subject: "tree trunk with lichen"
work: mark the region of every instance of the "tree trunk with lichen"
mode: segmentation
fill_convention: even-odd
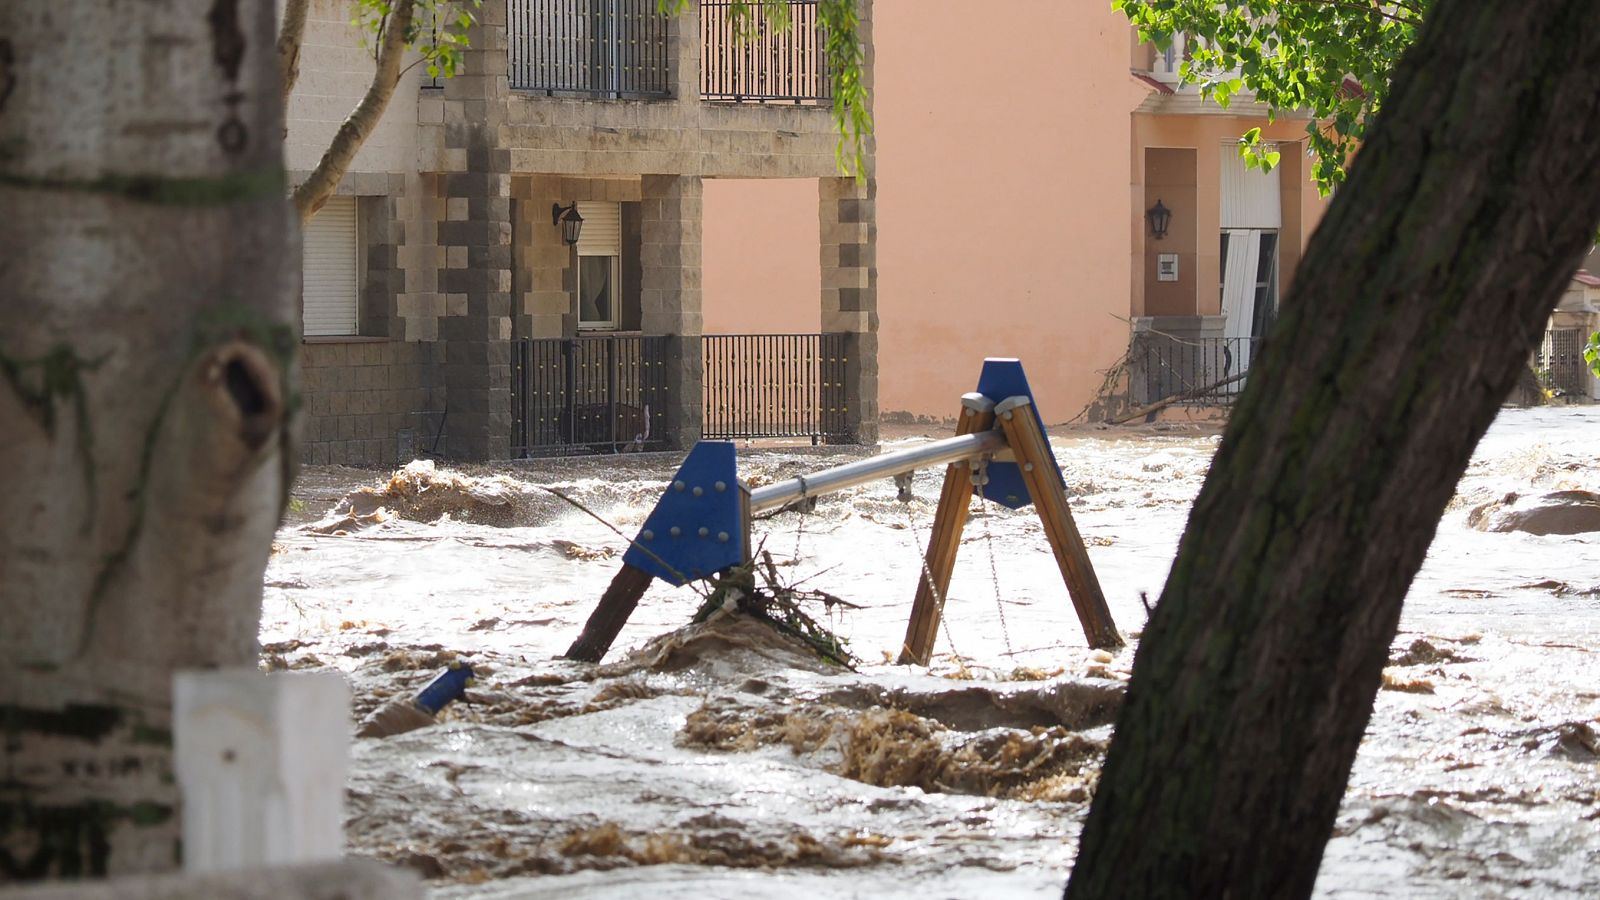
[[[174,670],[251,664],[256,657],[262,574],[290,478],[297,254],[284,177],[273,0],[55,0],[0,4],[0,395],[0,470],[7,474],[0,517],[0,881],[165,870],[178,864],[177,798],[171,770],[170,681]]]
[[[1551,309],[1600,224],[1600,23],[1589,0],[1506,3],[1439,0],[1395,77],[1394,90],[1345,184],[1313,238],[1264,355],[1255,363],[1192,513],[1160,603],[1147,624],[1066,897],[1173,897],[1289,898],[1310,896],[1398,624],[1403,599],[1471,453],[1522,370]]]

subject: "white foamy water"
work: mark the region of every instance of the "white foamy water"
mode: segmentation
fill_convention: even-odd
[[[830,617],[863,664],[858,673],[824,673],[783,648],[720,646],[602,670],[559,660],[617,569],[623,539],[535,485],[566,492],[631,536],[678,463],[671,455],[506,464],[513,526],[395,519],[340,536],[285,526],[269,569],[262,639],[275,665],[336,668],[351,675],[360,712],[423,685],[453,655],[485,665],[474,707],[454,707],[447,722],[394,738],[357,740],[349,832],[353,851],[415,866],[432,876],[436,897],[775,897],[1057,897],[1068,873],[1099,758],[1067,747],[1104,746],[1110,714],[1082,705],[1121,682],[1131,649],[1107,664],[1090,654],[1034,514],[989,508],[968,523],[931,669],[887,665],[902,641],[941,473],[920,473],[911,504],[898,503],[888,481],[823,499],[811,514],[786,512],[759,522],[756,533],[784,575],[862,606]],[[1600,893],[1596,728],[1600,728],[1600,550],[1594,537],[1478,533],[1465,525],[1470,507],[1505,494],[1600,488],[1600,409],[1506,410],[1480,447],[1411,592],[1395,647],[1391,683],[1416,691],[1382,690],[1317,887],[1327,897],[1593,896]],[[1076,430],[1052,438],[1097,572],[1119,626],[1136,634],[1164,579],[1217,439],[1192,430]],[[896,747],[983,754],[986,742],[1022,741],[1065,774],[1046,789],[1017,778],[959,792],[932,755],[925,773],[846,771],[869,735],[862,725],[884,704],[911,712]],[[606,661],[686,624],[701,598],[657,584],[647,594]],[[741,477],[765,482],[835,464],[841,454],[801,449],[741,451]],[[298,489],[314,515],[371,475],[318,469]],[[686,736],[707,714],[746,739],[738,750]],[[788,723],[787,739],[754,739],[772,722]]]

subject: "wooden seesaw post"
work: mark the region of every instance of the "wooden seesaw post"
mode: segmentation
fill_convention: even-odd
[[[1012,359],[986,359],[977,392],[965,395],[955,436],[750,490],[737,479],[734,444],[723,441],[701,441],[690,453],[625,555],[621,567],[566,657],[596,663],[609,648],[655,577],[676,585],[711,578],[749,560],[751,552],[750,527],[753,515],[791,503],[920,469],[949,465],[899,662],[925,664],[930,657],[974,487],[987,499],[1015,510],[1032,503],[1037,508],[1090,646],[1103,649],[1122,645],[1069,508],[1060,471],[1046,441],[1020,361]],[[981,464],[986,475],[976,486],[971,472]]]
[[[1077,529],[1047,441],[1035,415],[1029,397],[1010,397],[995,406],[995,414],[1013,452],[1044,528],[1090,647],[1100,649],[1120,647],[1124,643],[1116,628],[1081,536]]]
[[[943,485],[907,630],[897,663],[926,665],[930,657],[965,523],[968,518],[973,487],[970,460],[961,460],[947,466]],[[963,396],[961,413],[957,425],[957,434],[961,435],[990,430],[994,421],[994,403],[982,394],[973,392]]]

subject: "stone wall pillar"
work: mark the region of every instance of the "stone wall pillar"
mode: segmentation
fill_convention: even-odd
[[[503,137],[507,99],[506,3],[492,0],[481,7],[461,74],[445,81],[444,114],[447,153],[466,165],[442,176],[446,220],[438,225],[438,242],[445,252],[445,266],[439,273],[439,290],[445,297],[445,315],[440,324],[440,338],[446,346],[443,373],[448,406],[447,451],[451,458],[471,460],[507,459],[511,443],[510,342],[512,337],[511,204],[510,152]]]
[[[670,335],[665,374],[667,403],[662,422],[665,438],[673,448],[684,449],[699,440],[703,431],[702,290],[701,252],[702,244],[702,180],[699,176],[644,175],[641,184],[641,329],[647,335]]]
[[[844,351],[843,381],[836,406],[843,406],[847,441],[870,445],[879,441],[878,320],[876,252],[876,221],[875,138],[869,135],[863,146],[863,178],[819,178],[819,212],[821,280],[821,331],[843,335]],[[862,76],[868,99],[868,112],[875,93],[875,45],[873,33],[873,0],[858,0],[859,32],[863,47]]]
[[[404,340],[407,336],[404,312],[410,311],[415,301],[405,303],[406,309],[402,310],[401,301],[406,298],[406,274],[401,258],[406,242],[406,227],[401,215],[405,184],[404,176],[390,176],[388,194],[359,197],[357,201],[358,233],[362,245],[361,256],[364,266],[361,283],[359,326],[361,335]]]
[[[513,252],[515,267],[514,279],[516,292],[513,299],[514,331],[518,337],[549,338],[568,336],[576,332],[576,314],[572,294],[565,284],[575,250],[563,242],[561,229],[551,222],[551,210],[554,205],[564,206],[572,200],[563,200],[559,177],[543,175],[513,177],[516,220],[515,224],[516,242]]]
[[[839,400],[845,412],[846,441],[876,445],[879,436],[878,333],[875,202],[876,187],[874,178],[861,183],[851,178],[820,178],[819,216],[821,266],[821,331],[844,334],[844,379]]]

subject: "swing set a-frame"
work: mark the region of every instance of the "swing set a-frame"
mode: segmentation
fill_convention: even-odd
[[[865,483],[939,465],[948,465],[899,660],[900,664],[928,664],[973,494],[1012,509],[1035,506],[1090,648],[1110,649],[1123,645],[1069,507],[1059,466],[1052,454],[1024,372],[1018,359],[986,359],[975,392],[963,395],[955,437],[854,462],[752,490],[738,479],[735,445],[726,441],[700,441],[690,452],[623,557],[623,564],[566,657],[597,663],[608,650],[654,578],[676,585],[713,578],[749,561],[752,552],[751,521],[756,514]]]

